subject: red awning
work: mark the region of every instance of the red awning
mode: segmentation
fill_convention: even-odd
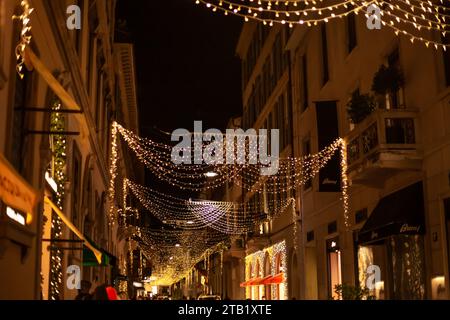
[[[280,273],[276,275],[264,278],[264,281],[260,284],[266,285],[279,284],[283,282],[284,280],[284,273]]]
[[[240,287],[246,287],[250,285],[248,284],[252,281],[250,280],[245,282],[244,282],[240,284]]]
[[[240,284],[240,288],[241,287],[253,286],[264,285],[266,281],[272,278],[272,276],[270,275],[263,278],[254,278]]]

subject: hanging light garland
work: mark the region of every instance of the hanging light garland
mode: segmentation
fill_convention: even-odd
[[[50,140],[52,151],[52,176],[57,185],[57,189],[55,203],[62,211],[65,192],[66,173],[66,147],[67,149],[66,137],[62,135],[52,135]],[[59,249],[51,250],[50,259],[50,277],[49,298],[52,300],[58,300],[60,297],[60,290],[63,279],[63,273],[62,266],[63,252]],[[50,130],[54,132],[60,132],[65,131],[65,119],[63,115],[57,112],[52,112],[50,118]],[[60,239],[62,236],[62,231],[63,223],[60,217],[56,214],[52,213],[52,218],[51,239]],[[54,102],[52,104],[52,110],[56,111],[60,110],[62,106],[60,101],[55,98]]]
[[[343,143],[338,139],[319,153],[298,158],[291,157],[278,160],[278,175],[262,177],[260,172],[264,165],[250,163],[257,163],[257,158],[259,154],[259,149],[246,151],[247,163],[242,165],[236,164],[231,165],[220,163],[209,165],[177,165],[173,163],[171,156],[172,146],[158,144],[149,139],[140,138],[116,123],[112,125],[118,130],[113,130],[113,135],[120,133],[136,155],[156,177],[178,188],[191,191],[204,191],[222,186],[229,182],[233,182],[252,192],[261,192],[265,189],[272,193],[285,193],[298,187],[315,177],[320,170],[325,167]],[[213,177],[206,177],[211,172],[215,173]],[[112,141],[116,141],[117,137],[113,136]],[[112,171],[117,169],[112,167]]]
[[[284,212],[290,205],[294,203],[294,199],[291,198],[266,205],[262,203],[253,204],[217,201],[199,201],[187,200],[167,195],[147,187],[141,186],[126,179],[126,183],[133,193],[143,206],[164,223],[176,227],[186,230],[198,230],[208,227],[226,234],[239,235],[244,234],[255,229],[258,224],[267,219],[272,219]],[[137,213],[131,208],[127,208],[126,212]],[[125,190],[125,197],[129,193]],[[266,208],[269,212],[264,212]]]
[[[152,285],[170,285],[187,276],[197,263],[203,261],[208,264],[209,257],[215,253],[219,253],[228,248],[230,241],[228,236],[207,229],[200,231],[184,231],[153,229],[142,229],[139,241],[145,256],[152,260],[155,267],[152,271],[152,275],[156,280],[152,282]]]
[[[311,180],[326,166],[339,149],[340,150],[342,183],[342,199],[346,224],[348,228],[348,193],[347,160],[345,159],[347,151],[345,140],[340,138],[318,153],[298,158],[292,157],[278,160],[278,174],[274,176],[262,177],[260,173],[262,165],[229,165],[221,163],[213,165],[177,165],[172,162],[171,155],[172,146],[154,142],[149,139],[140,137],[127,130],[115,122],[112,129],[111,176],[109,196],[111,204],[110,213],[114,213],[115,179],[117,175],[117,143],[119,133],[124,139],[130,148],[147,168],[159,179],[181,189],[192,191],[203,191],[216,188],[229,183],[234,183],[251,192],[258,193],[283,194],[284,195]],[[193,211],[201,213],[196,217],[209,218],[212,222],[220,220],[221,211],[217,211],[216,202],[206,209],[202,203],[203,211]],[[149,210],[162,213],[173,212],[161,210],[160,194],[151,196],[153,200]],[[138,187],[134,186],[134,193],[140,200],[145,202],[146,197]],[[206,174],[211,171],[215,173],[214,177],[206,178]],[[249,149],[248,154],[255,156],[259,154],[257,150],[251,153]],[[176,209],[176,202],[165,208]],[[199,204],[191,201],[189,209]],[[110,214],[111,219],[115,219],[114,214]],[[222,210],[229,210],[228,206]],[[247,159],[251,156],[246,155]]]
[[[278,297],[281,300],[287,300],[288,296],[287,283],[287,252],[286,241],[281,241],[272,246],[253,253],[245,257],[245,268],[246,280],[248,281],[255,278],[262,278],[269,275],[264,274],[264,269],[266,256],[268,256],[270,265],[270,275],[274,276],[281,272],[284,273],[283,282],[279,286],[284,286],[284,294],[282,297]],[[276,297],[278,292],[277,285],[271,285],[271,293],[272,297]],[[252,298],[251,293],[252,287],[246,287],[246,298]],[[281,270],[277,270],[277,265],[278,261],[281,265]],[[259,265],[259,270],[257,273],[256,266]],[[255,290],[261,290],[258,286]]]
[[[381,22],[383,26],[391,28],[397,35],[403,35],[408,37],[412,43],[419,41],[423,43],[428,47],[432,45],[437,49],[447,50],[450,44],[444,41],[445,36],[450,30],[450,7],[444,4],[446,0],[427,1],[411,0],[397,0],[393,1],[375,0],[371,1],[355,0],[346,1],[342,0],[331,1],[299,0],[280,1],[258,0],[194,0],[196,4],[201,4],[215,12],[221,12],[227,15],[235,15],[243,18],[246,22],[252,20],[271,26],[278,24],[288,25],[292,28],[296,25],[312,26],[322,22],[327,23],[333,19],[346,17],[350,14],[358,14],[362,11],[366,12],[369,7],[374,5],[381,9]]]
[[[28,0],[23,0],[20,4],[23,10],[22,14],[20,16],[14,15],[12,20],[20,20],[22,24],[22,28],[20,34],[20,43],[16,46],[15,53],[17,61],[16,70],[20,78],[23,79],[24,76],[23,69],[25,62],[25,55],[24,55],[26,47],[30,44],[32,37],[30,33],[32,28],[30,24],[30,17],[34,9],[30,7]]]

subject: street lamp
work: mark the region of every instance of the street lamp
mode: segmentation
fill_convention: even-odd
[[[205,172],[205,176],[208,178],[213,178],[218,176],[218,173],[211,171],[206,173]]]

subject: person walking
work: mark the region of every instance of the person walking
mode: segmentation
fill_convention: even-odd
[[[86,280],[82,280],[81,283],[81,287],[78,291],[78,295],[75,298],[75,300],[92,300],[93,296],[90,293],[91,286],[91,282],[90,282]]]

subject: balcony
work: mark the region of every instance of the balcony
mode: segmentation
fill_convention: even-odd
[[[422,164],[422,157],[417,143],[418,131],[418,111],[409,109],[378,109],[371,114],[354,128],[347,137],[348,144],[347,148],[349,177],[353,184],[359,184],[379,188],[383,187],[386,180],[401,171],[416,171],[421,170]]]

